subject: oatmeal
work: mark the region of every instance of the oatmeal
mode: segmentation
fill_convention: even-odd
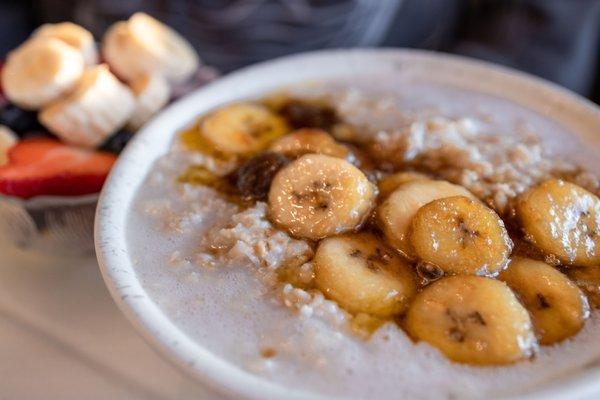
[[[568,369],[578,368],[594,360],[588,349],[600,345],[600,338],[594,334],[600,318],[589,304],[600,258],[598,180],[590,173],[552,154],[538,131],[569,134],[541,116],[502,100],[434,85],[407,83],[405,93],[419,93],[416,99],[337,86],[308,90],[224,107],[206,115],[176,138],[171,151],[157,164],[139,195],[130,225],[139,229],[129,237],[143,266],[139,270],[141,280],[184,331],[217,354],[250,372],[282,385],[334,396],[393,398],[400,392],[410,398],[503,396],[547,382]],[[461,99],[447,107],[451,97]],[[500,113],[490,115],[485,106]]]

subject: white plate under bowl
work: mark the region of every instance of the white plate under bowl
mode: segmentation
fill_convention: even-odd
[[[95,236],[97,256],[107,286],[120,308],[144,336],[165,355],[198,379],[235,398],[264,399],[281,399],[319,398],[304,392],[291,391],[248,373],[213,354],[180,330],[156,304],[141,285],[129,256],[126,237],[128,213],[137,189],[144,180],[156,160],[167,151],[175,133],[203,113],[222,104],[239,99],[258,96],[290,85],[341,79],[364,75],[404,74],[493,95],[518,103],[551,118],[572,132],[583,146],[600,151],[598,132],[600,125],[600,110],[587,100],[549,83],[509,69],[454,56],[419,51],[397,50],[339,50],[309,53],[280,59],[253,66],[232,74],[195,92],[172,105],[139,132],[115,165],[100,197],[96,218]],[[594,364],[580,370],[535,393],[528,393],[520,398],[591,398],[600,395],[600,365]]]

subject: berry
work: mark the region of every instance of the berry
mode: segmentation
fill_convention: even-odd
[[[116,160],[116,156],[112,154],[84,149],[67,145],[53,139],[43,138],[24,139],[9,149],[8,154],[8,163],[0,168],[0,193],[25,198],[43,195],[73,196],[94,193],[100,190],[112,166]]]
[[[6,126],[22,137],[28,133],[34,131],[45,131],[44,127],[39,122],[37,118],[37,113],[34,111],[28,111],[20,108],[13,104],[9,103],[0,109],[0,125]]]
[[[107,139],[99,148],[99,150],[113,153],[120,154],[129,141],[134,135],[134,133],[127,131],[122,130],[114,134]]]

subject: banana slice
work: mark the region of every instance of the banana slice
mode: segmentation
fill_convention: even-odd
[[[600,200],[597,196],[574,184],[559,180],[549,180],[530,190],[519,198],[516,205],[516,213],[527,240],[547,254],[556,256],[561,262],[570,265],[591,266],[600,265]]]
[[[145,124],[150,118],[164,107],[168,102],[170,98],[170,87],[167,81],[159,75],[151,75],[145,74],[135,79],[131,82],[130,87],[135,96],[136,102],[135,108],[127,124],[127,128],[135,132]]]
[[[356,314],[365,313],[384,318],[399,314],[405,311],[410,301],[416,293],[416,285],[414,276],[410,266],[375,236],[368,233],[358,233],[326,238],[320,242],[315,254],[314,263],[315,281],[317,286],[328,298],[332,299],[349,312]]]
[[[435,200],[421,207],[413,218],[410,239],[415,254],[424,262],[439,266],[447,274],[464,274],[487,275],[493,276],[506,267],[512,248],[512,243],[503,222],[495,212],[480,202],[464,196],[456,196]]]
[[[273,141],[289,131],[288,126],[284,119],[280,117],[262,105],[247,103],[238,103],[221,108],[205,117],[199,125],[200,134],[220,151],[231,154],[248,155],[264,149]]]
[[[100,65],[86,71],[72,93],[68,96],[44,108],[38,115],[40,122],[50,131],[68,143],[81,146],[94,147],[98,145],[124,125],[131,115],[135,105],[134,97],[128,88],[124,85],[111,73],[106,65]]]
[[[536,341],[530,316],[507,285],[502,282],[489,278],[470,275],[460,275],[441,279],[426,287],[413,301],[408,311],[404,327],[414,339],[427,342],[441,351],[445,356],[454,361],[479,365],[495,365],[512,363],[531,356],[536,347]]]
[[[360,170],[345,160],[325,155],[307,154],[294,161],[279,171],[272,182],[268,197],[270,218],[278,225],[286,229],[294,236],[315,240],[353,230],[360,226],[368,217],[373,206],[377,190]]]
[[[412,220],[419,208],[428,203],[436,199],[460,195],[475,198],[466,188],[443,181],[423,180],[405,183],[402,185],[391,194],[379,207],[377,213],[377,219],[382,229],[389,244],[406,257],[410,259],[415,259],[415,254],[411,247],[409,239],[409,233]]]
[[[63,23],[49,24],[45,24],[36,29],[32,35],[35,38],[43,37],[59,39],[67,44],[80,51],[87,66],[91,66],[98,63],[98,53],[93,36],[90,32],[81,26],[70,22],[61,22]]]
[[[326,132],[320,129],[308,128],[304,128],[292,132],[275,141],[270,147],[270,151],[279,152],[291,158],[298,157],[302,155],[312,153],[319,154],[323,154],[344,159],[348,159],[351,153],[347,147],[339,143],[330,135]]]
[[[35,110],[55,100],[73,88],[82,75],[84,67],[84,61],[80,52],[60,40],[51,38],[38,38],[27,41],[9,54],[2,70],[2,87],[7,98],[12,102],[25,109]]]
[[[531,315],[535,330],[541,344],[548,345],[561,341],[577,333],[583,326],[585,319],[590,315],[587,300],[579,288],[563,274],[546,263],[526,258],[514,257],[508,268],[499,275],[499,279],[507,283],[511,289],[515,292],[520,300]]]
[[[8,151],[18,140],[18,136],[9,128],[0,124],[0,166],[5,165],[8,161]]]
[[[567,276],[586,294],[590,304],[595,308],[600,308],[600,266],[591,266],[587,267],[576,267],[568,268],[566,271]]]
[[[117,22],[108,29],[103,39],[102,52],[105,59],[118,76],[126,80],[132,80],[144,74],[161,75],[168,81],[172,83],[179,83],[189,79],[199,66],[199,59],[193,47],[179,34],[161,22],[144,13],[136,13],[127,21]]]
[[[399,187],[404,184],[409,182],[427,180],[431,180],[431,178],[424,174],[417,172],[409,171],[405,171],[392,174],[385,177],[378,182],[379,193],[380,199],[385,199],[386,198]]]

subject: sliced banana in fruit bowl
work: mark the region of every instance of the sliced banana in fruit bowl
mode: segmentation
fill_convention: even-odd
[[[144,74],[159,75],[172,83],[178,83],[187,80],[198,69],[199,59],[194,49],[180,34],[154,18],[144,13],[134,13],[129,20],[115,23],[107,30],[102,43],[102,54],[111,67],[120,78],[130,81]]]
[[[275,140],[289,132],[289,128],[285,120],[281,117],[262,105],[250,103],[237,103],[220,108],[209,114],[200,121],[199,128],[200,135],[220,152],[240,156],[248,156],[265,149]]]
[[[529,190],[520,197],[516,204],[516,214],[526,239],[548,255],[556,257],[563,263],[567,265],[586,266],[600,265],[600,200],[597,196],[574,184],[562,180],[554,179],[545,182]]]
[[[408,311],[404,325],[407,331],[415,340],[427,342],[441,351],[447,358],[458,362],[479,365],[496,365],[513,363],[529,357],[534,353],[537,345],[530,316],[515,295],[505,283],[491,278],[468,275],[458,275],[441,279],[428,286],[415,297]]]
[[[40,122],[50,131],[66,142],[87,147],[96,147],[126,123],[134,111],[135,105],[135,99],[129,88],[120,82],[110,71],[106,65],[99,65],[86,71],[73,91],[67,96],[53,103],[41,111],[39,115]]]
[[[135,132],[140,128],[168,103],[171,95],[171,89],[167,81],[161,75],[156,75],[144,74],[131,81],[129,86],[135,97],[136,102],[134,110],[127,124],[127,128]]]
[[[508,263],[508,258],[512,250],[512,243],[502,220],[494,211],[480,202],[464,196],[455,196],[435,200],[425,205],[418,210],[412,221],[410,236],[412,247],[417,257],[424,262],[438,266],[447,274],[497,275]]]
[[[339,303],[343,308],[352,313],[363,313],[384,318],[394,316],[404,312],[417,291],[414,274],[410,265],[399,256],[376,236],[369,233],[358,233],[332,237],[325,239],[320,242],[315,254],[314,263],[315,281],[318,288],[328,297]]]
[[[268,197],[270,217],[275,224],[298,237],[315,240],[355,230],[368,218],[375,202],[377,191],[374,185],[370,182],[362,171],[343,159],[319,154],[307,154],[294,161],[279,171],[273,180]]]
[[[379,225],[383,231],[389,244],[407,258],[415,260],[416,256],[412,247],[409,236],[412,221],[418,210],[426,204],[436,199],[454,196],[465,196],[474,199],[476,198],[465,188],[445,181],[429,180],[418,180],[402,184],[394,191],[389,196],[377,209],[377,220]]]
[[[98,63],[98,53],[93,35],[86,29],[76,24],[69,22],[61,22],[63,23],[49,24],[45,24],[36,29],[32,35],[35,38],[43,38],[45,37],[58,39],[78,50],[79,50],[83,57],[86,66],[91,66]]]
[[[546,345],[554,344],[574,335],[583,327],[585,320],[589,315],[589,308],[587,299],[579,288],[563,274],[546,263],[526,258],[516,257],[511,260],[509,267],[499,275],[499,279],[507,283],[510,288],[515,292],[520,300],[531,315],[535,330],[541,344]]]
[[[76,49],[61,40],[49,37],[41,37],[29,40],[16,49],[9,53],[5,64],[2,69],[2,88],[8,99],[22,108],[30,110],[36,110],[54,101],[71,90],[78,82],[84,72],[84,60],[82,54]]]

